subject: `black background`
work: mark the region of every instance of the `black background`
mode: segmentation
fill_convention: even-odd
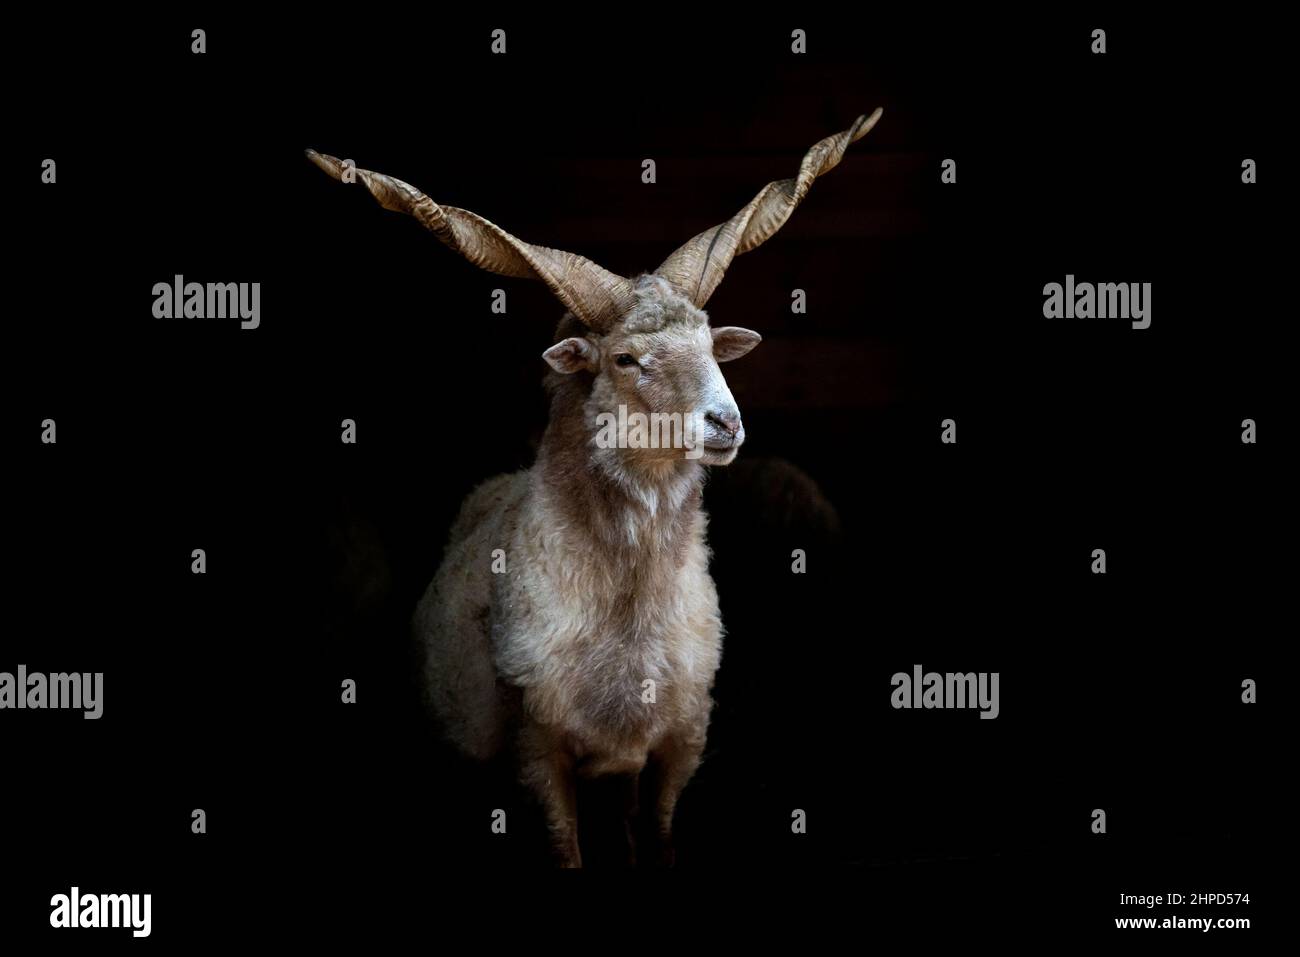
[[[1112,936],[1121,893],[1251,892],[1252,906],[1213,912],[1265,922],[1275,819],[1283,562],[1281,242],[1280,34],[1267,25],[1139,24],[1120,17],[859,24],[791,15],[662,21],[650,13],[409,16],[377,9],[286,21],[30,23],[11,35],[9,320],[3,356],[8,430],[10,608],[0,670],[105,672],[105,713],[3,712],[4,935],[47,935],[51,894],[151,891],[155,946],[415,933],[435,947],[462,931],[572,941],[606,913],[625,937],[668,942],[682,915],[704,916],[725,938],[954,932],[993,942],[1027,929]],[[442,203],[473,209],[526,240],[576,251],[623,275],[650,269],[694,233],[728,218],[768,181],[793,175],[806,148],[880,105],[885,114],[767,245],[736,260],[708,308],[715,324],[747,325],[765,335],[758,351],[725,368],[750,436],[736,468],[714,474],[705,493],[727,637],[707,758],[679,807],[676,875],[550,875],[534,812],[508,779],[462,766],[439,747],[410,689],[405,627],[461,499],[481,479],[528,464],[546,414],[539,361],[562,311],[542,286],[480,273],[407,220],[332,182],[302,158],[308,146],[408,180]],[[919,662],[928,670],[1000,672],[1001,717],[891,709],[889,676]],[[151,286],[180,272],[189,281],[262,282],[262,325],[152,319]],[[1042,287],[1070,273],[1081,281],[1152,282],[1152,324],[1042,318]],[[810,476],[825,497],[778,509],[760,484],[781,459]],[[45,942],[144,946],[124,931],[66,931]],[[593,809],[587,860],[602,865],[612,836]],[[1244,677],[1262,682],[1260,705],[1240,703]],[[491,809],[508,810],[509,836],[489,833]],[[791,28],[808,30],[809,54],[789,53]],[[789,574],[795,547],[809,550],[809,574]],[[358,421],[358,445],[338,442],[343,417]],[[58,160],[58,185],[38,182],[43,158]],[[38,442],[43,418],[58,420],[58,445]],[[958,420],[958,445],[939,444],[944,417]],[[358,681],[358,705],[339,703],[341,679]],[[1259,445],[1239,442],[1244,417],[1259,422]],[[507,289],[508,315],[489,312],[491,289]],[[793,288],[808,290],[808,315],[789,313]],[[488,53],[496,26],[508,30],[508,55]],[[1088,52],[1094,26],[1108,30],[1108,53]],[[207,29],[208,54],[189,53],[193,27]],[[1107,549],[1108,574],[1090,574],[1092,548]],[[208,575],[189,573],[194,547],[207,549]],[[1244,157],[1258,161],[1260,184],[1240,183]],[[957,185],[939,183],[943,158],[958,160]],[[807,810],[808,834],[790,833],[791,809]],[[194,807],[207,810],[208,834],[189,833]],[[1108,811],[1108,834],[1089,831],[1095,807]],[[657,160],[658,184],[639,181],[645,157]]]

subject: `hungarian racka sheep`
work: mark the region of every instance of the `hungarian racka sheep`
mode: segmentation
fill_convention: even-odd
[[[671,828],[677,799],[700,761],[712,704],[711,690],[720,661],[722,628],[700,504],[704,467],[730,464],[745,438],[740,414],[718,364],[746,355],[760,340],[758,333],[738,327],[710,327],[703,308],[735,256],[756,248],[782,226],[818,176],[838,165],[847,147],[876,125],[881,110],[809,149],[795,178],[772,182],[732,218],[693,237],[650,274],[627,280],[576,254],[525,243],[471,211],[441,206],[406,183],[309,150],[308,158],[337,180],[361,183],[383,207],[413,215],[450,248],[490,273],[542,280],[566,307],[554,344],[544,352],[551,414],[534,465],[525,471],[488,480],[470,494],[454,523],[442,563],[413,615],[415,636],[426,652],[423,679],[427,703],[451,742],[476,759],[510,753],[518,762],[522,780],[540,799],[559,864],[580,867],[576,799],[578,776],[626,775],[629,817],[639,814],[637,778],[647,776],[657,860],[672,862]],[[606,428],[637,416],[676,416],[699,427],[675,442],[636,441]]]

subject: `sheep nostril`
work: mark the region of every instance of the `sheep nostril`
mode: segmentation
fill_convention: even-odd
[[[711,412],[706,413],[706,419],[717,426],[730,434],[735,435],[739,430],[741,426],[741,421],[739,416],[721,412]]]

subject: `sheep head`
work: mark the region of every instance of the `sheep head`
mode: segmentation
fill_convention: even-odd
[[[739,411],[717,364],[746,355],[760,340],[758,333],[738,327],[710,327],[703,309],[735,256],[750,251],[771,237],[787,220],[818,176],[837,166],[847,148],[875,125],[882,113],[879,108],[869,116],[860,116],[849,129],[821,140],[805,154],[796,177],[770,183],[732,218],[695,236],[669,256],[652,274],[628,280],[579,255],[526,243],[471,211],[438,205],[419,190],[390,176],[349,166],[334,157],[307,150],[306,157],[335,179],[360,181],[383,207],[415,216],[446,245],[480,267],[498,275],[542,280],[569,311],[560,325],[559,341],[543,354],[557,374],[581,373],[592,378],[588,410],[612,412],[622,405],[630,411],[690,415],[703,423],[703,463],[728,464],[745,438]],[[637,454],[651,458],[669,454],[662,448],[638,450]]]
[[[685,433],[684,443],[658,440],[620,443],[617,457],[625,465],[644,465],[681,459],[684,446],[706,465],[729,465],[745,438],[740,412],[718,364],[747,354],[761,339],[758,333],[739,327],[709,327],[708,316],[663,277],[651,274],[639,277],[633,284],[633,306],[605,331],[596,333],[584,328],[569,314],[561,321],[557,336],[560,341],[544,353],[545,360],[561,376],[578,374],[590,380],[583,387],[585,417],[593,434],[600,428],[604,414],[623,421],[671,424]]]

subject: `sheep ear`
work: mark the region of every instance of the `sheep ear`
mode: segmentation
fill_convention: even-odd
[[[595,372],[598,366],[598,350],[588,339],[577,337],[570,337],[554,345],[543,353],[543,358],[556,371],[563,374],[569,374],[582,370]]]
[[[756,332],[740,327],[729,327],[712,328],[713,350],[716,361],[720,363],[744,356],[761,342],[761,336]]]

